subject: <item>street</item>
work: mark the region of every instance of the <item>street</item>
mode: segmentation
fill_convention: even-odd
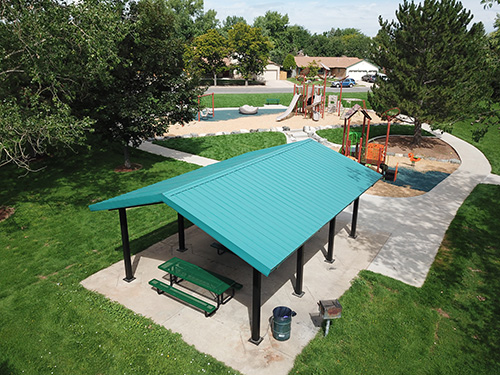
[[[293,93],[293,83],[286,81],[268,81],[265,86],[214,86],[210,86],[205,93],[208,94],[214,93],[219,94],[241,94],[288,93]],[[344,87],[342,90],[343,93],[356,92],[365,92],[369,91],[372,84],[361,81],[360,80],[354,88]],[[326,91],[329,93],[339,93],[341,89],[328,87]]]

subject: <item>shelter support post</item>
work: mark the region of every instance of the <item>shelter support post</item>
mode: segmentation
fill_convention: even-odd
[[[335,260],[333,259],[334,239],[335,234],[336,216],[330,221],[329,227],[329,231],[328,246],[327,256],[325,261],[329,263],[333,263]]]
[[[303,245],[297,249],[297,260],[296,281],[293,295],[298,296],[296,297],[301,297],[305,294],[304,293],[302,289],[303,283],[303,276],[304,256]]]
[[[185,245],[185,240],[184,221],[184,217],[180,214],[178,212],[178,236],[179,248],[176,250],[180,252],[185,252],[187,249]]]
[[[358,214],[359,206],[359,196],[354,202],[352,217],[352,221],[350,237],[355,238],[356,238],[356,230]]]
[[[131,259],[130,245],[129,238],[127,221],[126,212],[126,208],[120,208],[119,211],[120,222],[122,241],[123,254],[125,267],[125,277],[123,281],[130,282],[136,279],[133,275]]]
[[[261,273],[257,269],[253,268],[253,273],[252,306],[251,329],[251,337],[248,341],[258,346],[262,341],[263,339],[260,335],[261,306],[261,284],[262,282],[261,277]]]

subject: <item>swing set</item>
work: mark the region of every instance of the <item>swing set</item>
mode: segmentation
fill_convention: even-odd
[[[201,118],[206,118],[209,116],[215,117],[214,98],[214,92],[210,94],[198,95],[198,121],[201,121]],[[207,96],[211,96],[212,98],[212,108],[199,109],[201,108],[200,103],[200,98],[205,97]]]
[[[377,173],[382,173],[385,179],[395,181],[397,176],[397,171],[398,165],[395,170],[391,170],[386,164],[387,152],[391,121],[401,113],[398,107],[392,108],[384,112],[381,117],[386,117],[388,122],[386,135],[384,145],[380,144],[369,143],[370,123],[371,119],[366,110],[356,103],[353,107],[345,112],[342,117],[344,120],[344,129],[342,141],[342,147],[340,152],[345,156],[353,159],[364,165],[371,165],[376,166]],[[351,131],[351,119],[357,112],[361,112],[363,116],[363,123],[361,132]],[[351,147],[355,147],[354,151]]]

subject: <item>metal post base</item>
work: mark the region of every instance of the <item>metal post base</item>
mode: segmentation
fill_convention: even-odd
[[[329,260],[327,259],[323,260],[327,263],[332,264],[335,262],[335,259]]]
[[[254,340],[251,338],[248,340],[249,342],[257,346],[264,340],[262,339],[264,338],[260,337],[256,340]]]
[[[298,294],[295,292],[292,293],[292,295],[293,295],[300,298],[304,296],[305,292],[303,291],[299,294]]]
[[[328,334],[329,330],[331,321],[328,319],[326,322],[326,324],[324,336],[325,338]]]
[[[179,248],[178,247],[177,251],[183,253],[181,252],[185,252],[189,249],[187,248],[181,248],[183,249]]]
[[[133,277],[131,278],[124,278],[123,280],[129,283],[135,280],[137,278]]]

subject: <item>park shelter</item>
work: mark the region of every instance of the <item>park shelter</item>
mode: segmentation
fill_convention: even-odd
[[[126,282],[134,279],[131,265],[126,214],[126,208],[165,203],[178,212],[179,240],[179,251],[185,250],[184,227],[184,218],[186,218],[230,250],[253,268],[253,282],[251,342],[260,343],[260,315],[262,274],[267,276],[292,254],[297,251],[297,271],[295,293],[299,297],[302,293],[303,265],[303,244],[326,224],[330,222],[330,231],[327,261],[333,261],[333,236],[336,216],[354,201],[351,235],[355,236],[359,197],[380,178],[379,174],[310,139],[303,141],[251,152],[189,172],[90,206],[91,211],[110,210],[119,210],[125,264]]]

